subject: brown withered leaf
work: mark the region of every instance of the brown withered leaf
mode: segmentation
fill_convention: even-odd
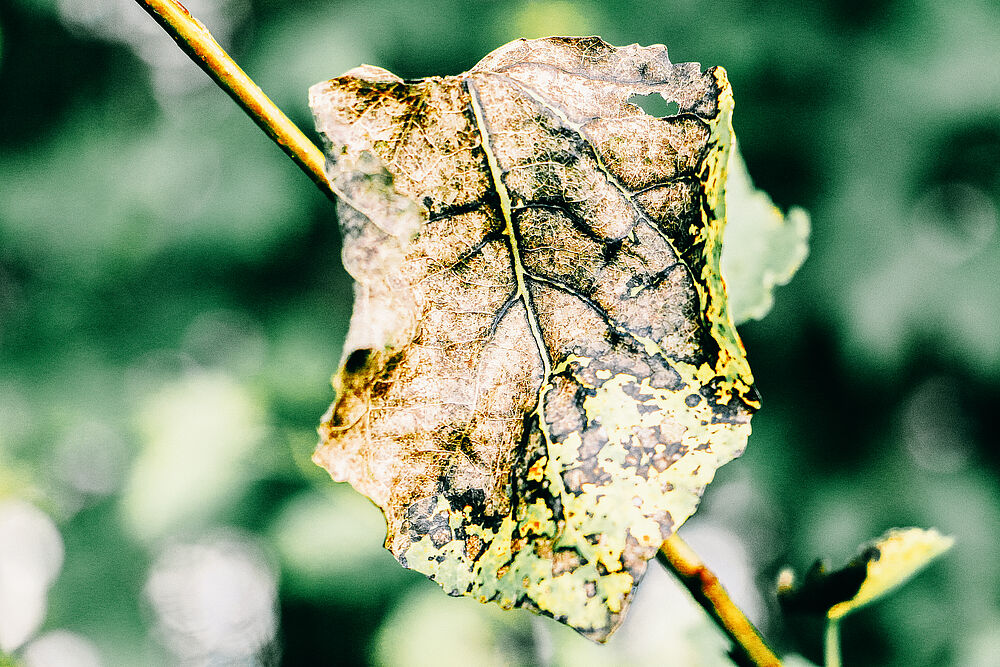
[[[337,480],[349,482],[381,507],[388,523],[387,547],[403,564],[435,579],[447,592],[543,612],[600,641],[617,627],[649,557],[692,512],[716,469],[742,452],[758,402],[742,346],[729,316],[719,266],[733,95],[723,69],[670,63],[664,46],[617,48],[591,37],[519,40],[497,50],[464,75],[405,81],[377,67],[363,66],[310,89],[310,103],[327,146],[327,175],[339,194],[345,266],[355,279],[355,307],[341,368],[334,380],[337,397],[320,427],[321,443],[313,458]],[[650,117],[628,100],[651,93],[679,104],[676,116]]]

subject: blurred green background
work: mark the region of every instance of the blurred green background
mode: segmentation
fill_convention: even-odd
[[[400,567],[381,547],[385,526],[373,505],[308,463],[351,310],[349,280],[341,268],[334,207],[130,0],[0,0],[0,655],[27,665],[252,664],[619,664],[726,665],[725,640],[662,571],[652,568],[625,627],[607,647],[599,648],[550,621],[444,596],[434,584]],[[746,456],[721,470],[698,513],[682,530],[780,652],[819,663],[821,626],[815,619],[781,616],[772,593],[776,572],[787,563],[801,570],[820,555],[842,564],[860,543],[895,525],[935,526],[959,540],[952,552],[889,599],[847,619],[842,630],[847,665],[1000,665],[1000,445],[996,424],[1000,390],[1000,6],[990,1],[891,0],[802,3],[675,0],[659,2],[368,1],[191,0],[186,4],[294,121],[311,131],[306,88],[364,62],[410,77],[459,73],[511,38],[596,33],[612,43],[665,43],[673,60],[725,65],[736,94],[735,126],[751,174],[782,208],[801,204],[813,215],[812,255],[764,320],[740,327],[764,401]]]

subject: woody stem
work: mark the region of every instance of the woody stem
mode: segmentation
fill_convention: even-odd
[[[780,666],[780,661],[764,642],[760,635],[741,610],[733,601],[717,577],[701,560],[689,545],[675,533],[663,543],[657,555],[658,560],[684,584],[699,605],[703,607],[733,643],[732,657],[738,665],[750,667],[767,667]]]

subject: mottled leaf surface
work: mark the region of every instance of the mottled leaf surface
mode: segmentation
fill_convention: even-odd
[[[602,641],[618,626],[637,582],[662,541],[690,516],[718,467],[743,452],[757,400],[745,354],[730,318],[719,263],[725,208],[724,185],[731,140],[732,93],[723,69],[670,63],[664,46],[614,48],[596,37],[513,41],[461,76],[404,81],[384,70],[366,65],[310,89],[310,102],[327,147],[327,174],[339,194],[345,266],[355,279],[355,307],[341,368],[333,382],[338,396],[321,424],[321,442],[314,459],[340,481],[348,481],[382,508],[388,524],[387,547],[404,565],[433,577],[448,593],[534,609]],[[628,102],[632,96],[652,94],[678,104],[678,114],[656,119]]]

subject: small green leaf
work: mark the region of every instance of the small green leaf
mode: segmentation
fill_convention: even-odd
[[[826,612],[829,619],[839,619],[860,608],[883,597],[900,586],[954,545],[954,538],[941,535],[936,529],[906,528],[891,530],[864,548],[857,558],[867,560],[866,577],[854,597],[834,605]]]
[[[954,539],[940,534],[936,529],[906,528],[894,528],[878,538],[862,546],[856,556],[843,568],[831,571],[824,561],[817,561],[806,573],[801,582],[797,582],[790,567],[780,573],[777,588],[778,599],[787,611],[821,613],[834,622],[859,608],[883,597],[905,582],[953,545]]]
[[[808,212],[795,206],[785,215],[775,206],[767,194],[754,188],[746,166],[736,145],[728,161],[728,177],[726,189],[727,223],[721,261],[721,269],[728,288],[730,309],[734,322],[738,324],[751,319],[761,319],[769,312],[773,304],[773,291],[776,286],[787,284],[807,257],[810,220]]]

